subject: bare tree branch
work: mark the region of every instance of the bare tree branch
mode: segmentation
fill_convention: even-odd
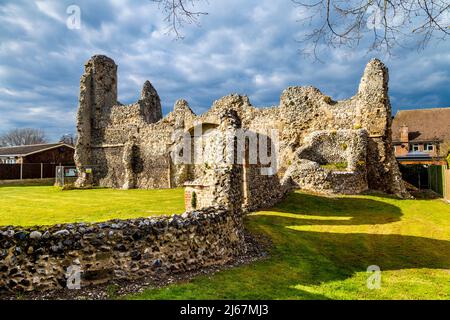
[[[301,52],[306,55],[313,55],[318,61],[321,53],[331,48],[343,47],[356,48],[363,42],[368,45],[368,50],[381,52],[391,55],[394,48],[407,46],[419,49],[424,49],[432,39],[445,40],[450,34],[450,5],[449,0],[291,0],[302,12],[302,16],[299,20],[307,30],[303,37],[299,41],[302,47]],[[174,33],[178,39],[182,37],[180,30],[185,24],[199,24],[199,17],[208,13],[195,10],[195,6],[208,0],[149,0],[158,4],[161,10],[165,13],[169,28],[168,32]]]
[[[173,32],[177,38],[183,38],[182,34],[180,33],[180,29],[187,24],[199,24],[199,17],[203,15],[207,15],[207,12],[197,11],[194,10],[195,6],[203,2],[207,2],[207,0],[149,0],[156,3],[157,3],[162,11],[166,14],[165,20],[168,24],[168,33]]]
[[[0,137],[0,146],[12,146],[29,145],[45,143],[48,142],[44,131],[39,129],[27,128],[17,128],[11,130]]]
[[[295,5],[301,9],[306,16],[299,21],[310,30],[299,42],[303,44],[302,52],[307,55],[313,55],[317,60],[321,51],[342,46],[356,48],[363,40],[372,38],[369,47],[369,51],[377,51],[386,53],[390,55],[395,47],[404,47],[406,43],[414,42],[417,49],[424,49],[432,38],[436,38],[440,40],[446,39],[450,34],[450,4],[448,0],[322,0],[308,1],[292,0]]]
[[[62,135],[59,141],[59,142],[64,143],[66,144],[75,146],[77,139],[77,135],[72,133],[70,133]]]

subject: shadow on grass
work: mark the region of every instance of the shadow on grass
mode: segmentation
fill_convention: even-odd
[[[273,245],[270,250],[269,258],[244,266],[217,273],[213,276],[200,276],[188,282],[159,289],[149,289],[136,297],[143,299],[308,299],[319,300],[337,296],[331,290],[341,290],[344,296],[350,298],[363,298],[367,293],[367,279],[365,275],[368,265],[379,265],[381,271],[424,268],[445,269],[450,268],[450,242],[422,237],[390,234],[373,234],[357,232],[361,225],[378,225],[381,232],[386,224],[400,221],[403,216],[400,208],[390,203],[376,200],[378,198],[348,197],[332,198],[295,192],[288,195],[286,199],[275,208],[245,217],[245,224],[253,232],[263,234],[271,238]],[[323,225],[325,230],[332,225],[343,226],[351,230],[351,225],[355,225],[355,233],[342,233],[295,230],[296,226]],[[419,285],[425,275],[415,270],[406,271],[408,281]],[[410,297],[399,283],[392,290],[392,298]],[[424,293],[431,298],[438,294],[437,290]],[[365,276],[354,276],[361,271]]]
[[[371,225],[391,223],[401,220],[402,214],[400,208],[394,205],[370,199],[349,197],[339,198],[332,198],[308,194],[292,193],[274,209],[246,217],[247,221],[252,230],[264,232],[272,238],[273,244],[270,261],[284,276],[276,278],[280,296],[295,297],[306,299],[322,299],[327,297],[292,288],[295,286],[314,286],[333,281],[341,281],[354,276],[358,272],[366,272],[369,265],[378,265],[382,271],[393,270],[426,268],[439,269],[450,269],[450,241],[414,236],[391,234],[349,233],[339,233],[295,230],[295,226],[316,225]],[[264,267],[254,269],[265,273]],[[362,282],[361,289],[367,284]],[[347,220],[338,220],[343,217]],[[300,218],[294,217],[301,214]]]
[[[402,215],[401,209],[396,206],[383,202],[370,199],[349,197],[327,197],[309,194],[299,193],[290,193],[285,200],[274,208],[258,213],[263,216],[266,213],[272,215],[277,212],[289,214],[292,219],[296,222],[305,225],[370,225],[392,223],[400,220]],[[295,215],[299,215],[299,219],[295,221]]]

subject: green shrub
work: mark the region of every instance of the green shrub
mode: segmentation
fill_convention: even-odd
[[[333,101],[330,96],[324,96],[323,99],[325,103],[330,104],[333,102]]]
[[[191,207],[194,209],[198,208],[197,207],[197,196],[195,190],[192,194],[191,199]]]
[[[330,163],[321,165],[322,168],[327,169],[333,171],[345,170],[346,169],[348,165],[347,162],[339,162],[335,163]]]
[[[106,289],[107,293],[108,299],[112,300],[117,299],[118,295],[119,286],[115,284],[111,284],[113,285],[108,285]]]

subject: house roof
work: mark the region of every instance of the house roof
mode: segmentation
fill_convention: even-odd
[[[8,147],[0,147],[0,156],[10,156],[8,157],[18,156],[22,157],[44,151],[52,149],[59,147],[64,146],[74,149],[74,147],[70,145],[63,143],[54,143],[50,144],[42,144],[28,145]]]
[[[419,109],[413,110],[404,110],[398,111],[393,120],[392,127],[392,140],[397,143],[400,139],[400,130],[401,126],[405,125],[408,127],[409,135],[409,140],[413,142],[430,141],[450,141],[450,107],[446,108]]]

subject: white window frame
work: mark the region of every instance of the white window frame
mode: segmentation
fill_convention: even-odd
[[[424,145],[424,151],[434,151],[434,145],[430,143],[428,143]],[[431,150],[430,148],[431,146]]]
[[[420,147],[420,144],[412,144],[412,150],[413,152],[418,151],[419,151]],[[417,148],[416,150],[414,149]]]

